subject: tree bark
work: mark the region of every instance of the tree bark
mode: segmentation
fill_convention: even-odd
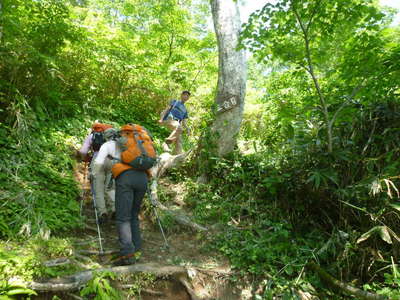
[[[233,151],[236,144],[236,138],[239,131],[242,119],[246,86],[246,63],[244,50],[236,50],[239,43],[240,28],[241,24],[238,7],[236,1],[230,0],[210,0],[215,30],[218,42],[219,58],[219,68],[217,92],[215,102],[217,107],[216,117],[211,127],[212,132],[215,138],[216,154],[221,157]]]

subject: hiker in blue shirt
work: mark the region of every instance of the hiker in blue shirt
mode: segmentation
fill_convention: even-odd
[[[163,144],[163,150],[167,152],[171,151],[168,145],[175,144],[174,154],[182,154],[182,132],[184,127],[188,134],[189,133],[189,129],[186,122],[188,118],[188,113],[184,103],[188,101],[191,92],[187,91],[183,91],[181,94],[181,100],[172,100],[167,108],[161,113],[161,117],[159,123],[169,128],[172,132]]]

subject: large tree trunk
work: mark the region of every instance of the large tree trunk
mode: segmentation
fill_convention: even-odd
[[[216,133],[215,138],[216,148],[218,156],[223,156],[233,151],[236,144],[236,137],[239,131],[242,119],[246,84],[246,66],[244,50],[237,50],[241,25],[238,7],[236,2],[232,0],[211,0],[211,6],[215,30],[218,42],[219,56],[219,70],[217,94],[215,100],[217,107],[216,117],[212,125],[212,132]]]

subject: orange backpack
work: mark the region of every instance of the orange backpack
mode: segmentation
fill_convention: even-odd
[[[122,149],[121,158],[120,162],[116,163],[112,168],[113,177],[115,178],[128,169],[133,169],[145,171],[148,170],[156,164],[156,152],[154,148],[152,139],[144,127],[134,124],[128,124],[121,127],[121,137],[117,138],[116,142]]]

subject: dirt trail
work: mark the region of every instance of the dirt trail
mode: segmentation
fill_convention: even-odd
[[[155,219],[153,211],[146,196],[144,200],[144,205],[140,217],[140,223],[143,241],[142,254],[138,264],[154,263],[161,266],[174,265],[186,267],[190,271],[187,277],[189,281],[189,287],[175,277],[160,278],[153,284],[149,291],[145,286],[139,298],[132,297],[127,294],[126,299],[172,299],[176,300],[185,299],[241,299],[236,290],[226,280],[230,271],[229,263],[226,259],[206,249],[210,233],[197,233],[190,229],[178,225],[162,224],[170,247],[166,248],[162,235]],[[74,239],[78,239],[83,243],[78,246],[76,250],[85,251],[99,251],[99,246],[94,211],[90,191],[90,186],[87,179],[84,183],[83,168],[81,163],[75,173],[76,177],[83,188],[84,209],[83,214],[87,228],[75,232]],[[118,239],[116,227],[114,221],[110,221],[100,227],[104,251],[118,250]],[[172,195],[171,200],[167,205],[178,205],[184,209],[185,204],[182,195],[183,184],[174,184],[165,179],[159,183]],[[113,254],[94,255],[87,254],[93,262],[98,264],[98,268],[109,267]]]

